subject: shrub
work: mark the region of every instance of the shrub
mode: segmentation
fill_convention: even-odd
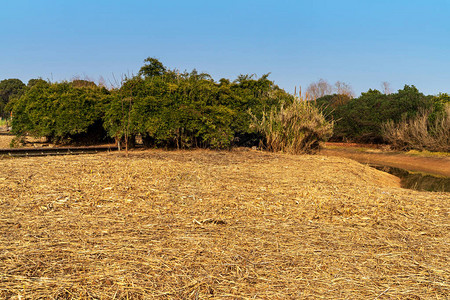
[[[324,106],[331,118],[336,121],[333,138],[335,140],[346,140],[360,142],[380,143],[384,141],[382,133],[382,124],[390,120],[397,122],[401,121],[403,117],[412,118],[422,109],[430,109],[433,105],[432,97],[426,96],[418,91],[414,86],[405,85],[404,88],[396,93],[386,95],[377,90],[372,90],[362,93],[360,97],[349,100],[347,99],[344,104],[340,105],[339,95],[333,95],[327,96],[317,99],[318,105]]]
[[[267,78],[268,74],[256,79],[248,75],[241,75],[234,83],[222,78],[217,84],[208,74],[195,71],[180,73],[174,70],[168,70],[164,68],[164,72],[154,72],[149,75],[132,77],[125,80],[120,90],[115,93],[105,110],[104,125],[111,137],[121,140],[129,136],[141,135],[145,145],[150,147],[189,148],[199,147],[218,148],[227,148],[234,145],[243,145],[250,146],[256,144],[259,140],[260,135],[250,128],[251,117],[247,112],[250,108],[257,117],[261,117],[264,110],[269,110],[273,107],[279,108],[282,102],[290,102],[292,97]],[[156,61],[152,61],[151,67],[158,65]]]
[[[19,97],[24,93],[26,86],[21,80],[17,79],[6,79],[1,81],[0,82],[0,118],[9,118],[9,112],[6,107],[9,102],[15,98]]]
[[[433,110],[423,110],[415,117],[409,119],[405,118],[397,124],[391,120],[383,124],[382,129],[384,138],[396,148],[402,150],[416,149],[420,150],[441,151],[446,152],[450,151],[450,103],[446,103],[441,113],[433,114]],[[435,116],[432,118],[429,116]]]
[[[260,120],[250,112],[253,118],[252,127],[262,133],[265,138],[265,145],[268,150],[276,152],[280,151],[295,154],[316,152],[320,146],[320,142],[326,141],[332,134],[333,126],[333,122],[326,121],[321,111],[310,102],[297,99],[292,103],[278,109],[273,107],[267,115],[265,112]]]
[[[145,146],[150,146],[185,148],[200,147],[223,148],[229,147],[234,136],[231,128],[233,112],[217,100],[219,91],[218,85],[211,80],[204,74],[199,74],[195,72],[178,75],[170,70],[163,75],[147,76],[143,78],[139,76],[127,79],[120,90],[116,94],[106,108],[104,120],[104,125],[110,136],[120,140],[130,136],[141,135]]]
[[[12,110],[13,117],[11,121],[13,133],[19,136],[27,133],[37,137],[45,137],[49,140],[55,142],[76,142],[80,140],[85,144],[91,138],[87,137],[93,135],[91,143],[101,142],[102,137],[106,136],[105,132],[97,132],[102,130],[101,121],[104,103],[107,99],[109,92],[105,89],[96,86],[84,87],[76,87],[72,84],[66,82],[50,84],[50,83],[43,82],[36,84],[27,90],[21,97],[10,102],[7,106]]]

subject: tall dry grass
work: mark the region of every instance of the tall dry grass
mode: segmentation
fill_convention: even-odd
[[[434,122],[430,122],[430,115],[433,111],[426,110],[419,113],[419,115],[411,119],[404,119],[396,125],[392,120],[382,125],[382,131],[383,137],[397,149],[406,150],[413,149],[435,151],[446,152],[450,152],[450,104],[447,104],[444,109],[443,113],[439,115],[435,118]]]
[[[278,152],[284,152],[293,154],[310,153],[316,152],[320,147],[320,143],[325,141],[332,136],[333,128],[333,123],[326,120],[322,112],[309,101],[306,101],[300,97],[295,99],[293,103],[287,106],[283,106],[279,109],[273,109],[268,113],[264,113],[261,120],[252,115],[252,121],[251,126],[263,134],[266,137],[265,146],[269,151]]]

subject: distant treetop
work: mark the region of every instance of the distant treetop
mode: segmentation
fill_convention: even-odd
[[[149,57],[144,60],[145,65],[141,67],[140,72],[139,70],[139,75],[146,77],[150,77],[159,76],[163,75],[166,71],[167,70],[165,66],[157,59],[155,58]]]

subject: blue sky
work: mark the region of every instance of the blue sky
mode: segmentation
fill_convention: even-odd
[[[223,77],[234,79],[240,74],[263,74],[271,72],[270,78],[290,93],[300,84],[304,89],[312,82],[322,77],[332,83],[339,80],[350,84],[358,95],[370,88],[381,89],[381,82],[388,81],[394,91],[406,84],[413,84],[426,94],[450,93],[450,0],[388,0],[333,1],[329,0],[291,1],[245,1],[151,0],[103,1],[0,0],[0,79],[18,78],[25,82],[32,78],[40,77],[54,81],[69,80],[75,76],[97,80],[102,76],[107,82],[138,72],[146,57],[157,57],[170,69],[206,71],[217,80]]]

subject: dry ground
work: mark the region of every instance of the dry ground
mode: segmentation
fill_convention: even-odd
[[[20,145],[15,145],[15,147],[25,148],[42,147],[56,147],[54,146],[56,145],[45,142],[45,138],[35,138],[30,136],[26,136],[24,139],[26,143],[25,145],[19,144]],[[0,135],[0,149],[5,148],[10,148],[11,144],[11,142],[14,138],[16,136],[10,135]]]
[[[10,145],[11,141],[14,137],[15,136],[7,135],[0,135],[0,149],[5,148],[10,148]]]
[[[81,298],[114,299],[225,299],[448,299],[450,294],[449,279],[449,220],[450,194],[421,192],[399,188],[395,177],[343,158],[316,156],[294,156],[243,150],[228,152],[198,151],[179,151],[167,152],[153,150],[131,153],[128,158],[121,153],[107,153],[96,155],[0,159],[0,299],[36,299],[40,297],[52,299]]]
[[[399,168],[417,172],[421,172],[441,176],[450,177],[450,156],[431,157],[416,156],[405,154],[405,152],[399,152],[380,150],[375,150],[368,148],[355,148],[342,143],[335,146],[338,143],[329,143],[320,153],[321,155],[343,157],[355,160],[365,164],[377,164]]]

